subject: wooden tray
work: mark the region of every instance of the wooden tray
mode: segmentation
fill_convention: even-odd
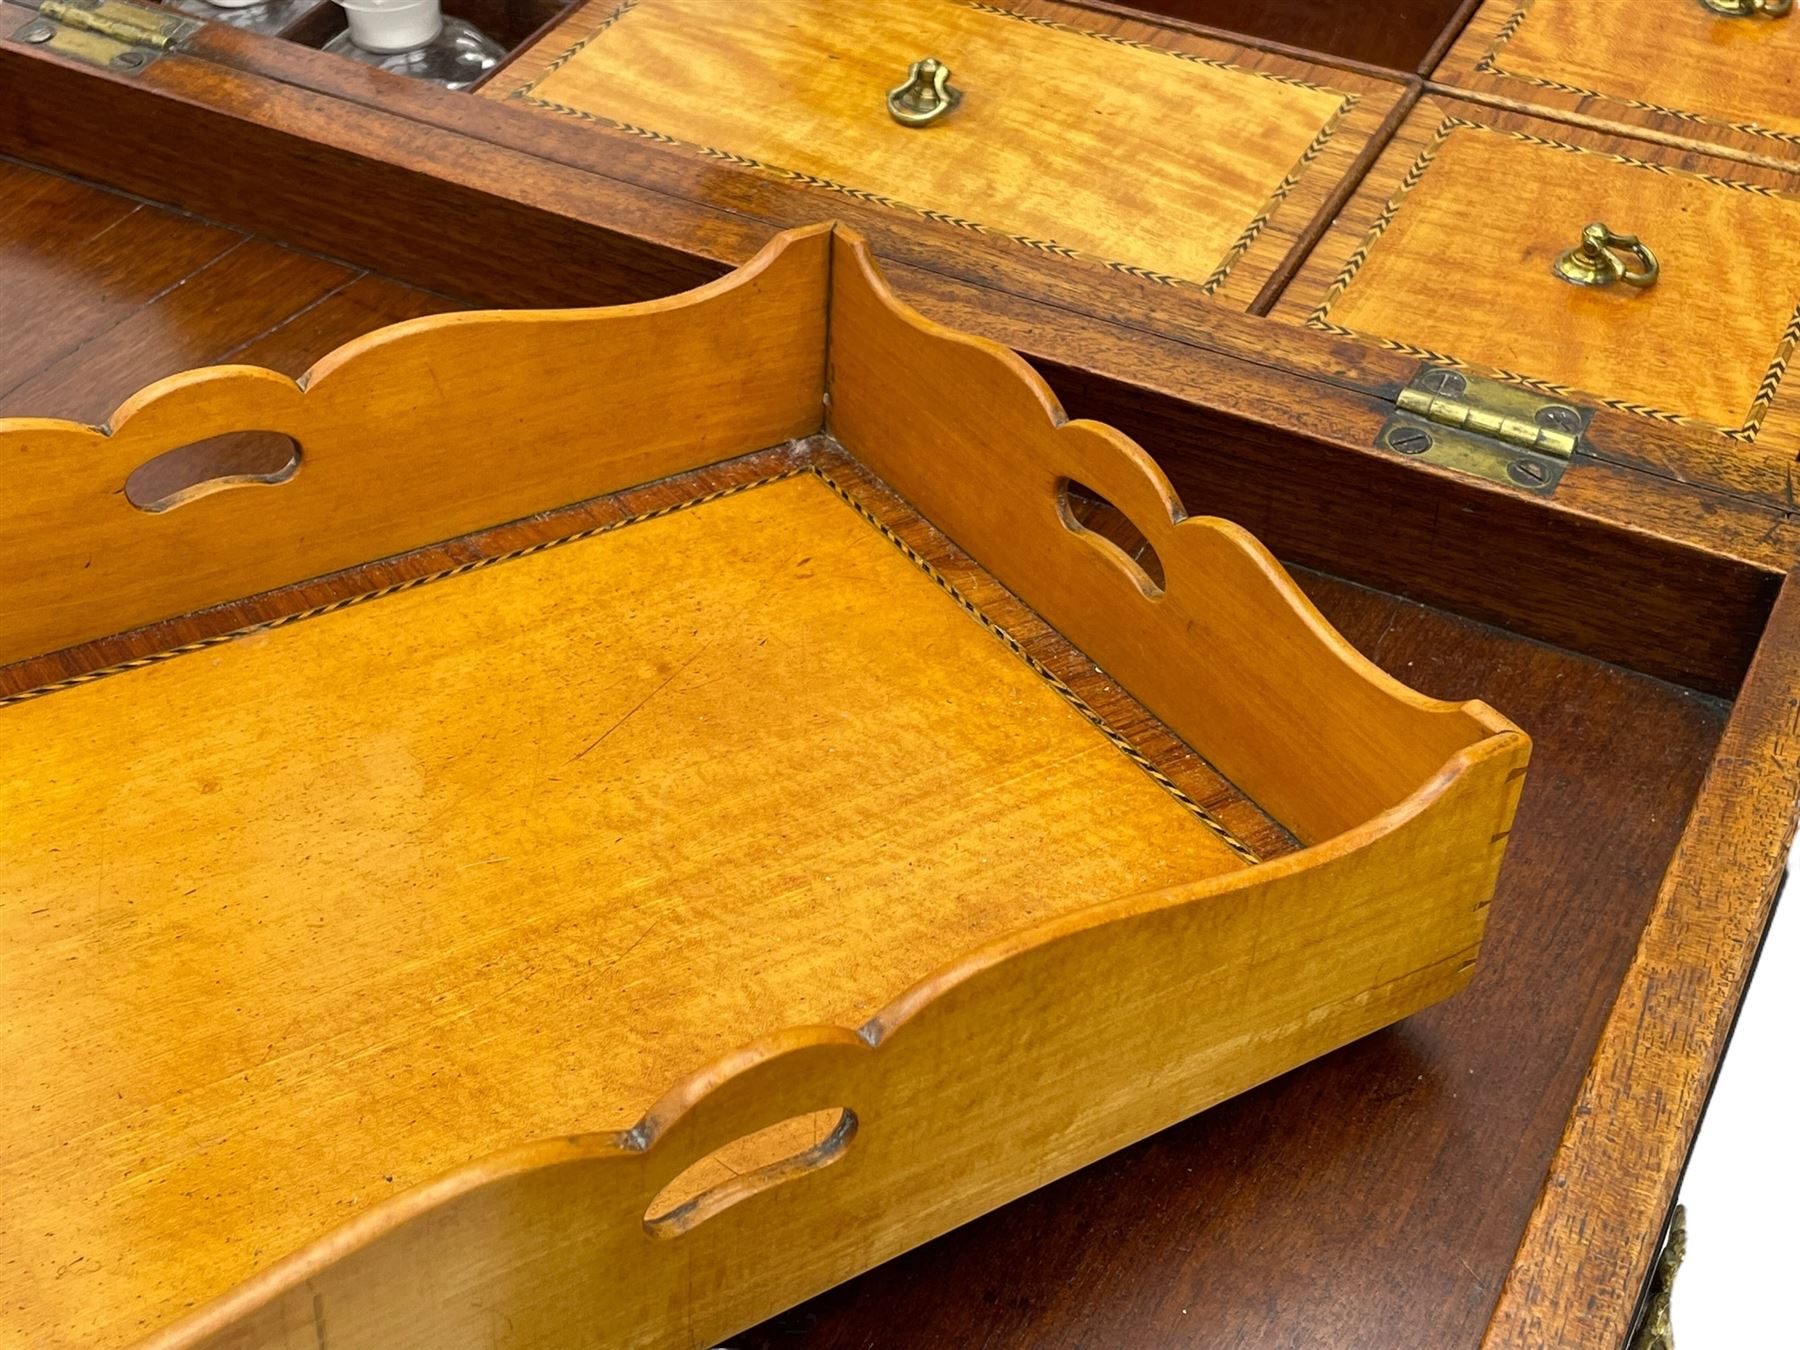
[[[1526,737],[1487,707],[1414,695],[1352,652],[1253,539],[1225,521],[1189,518],[1141,450],[1101,425],[1071,421],[1016,356],[925,322],[890,298],[857,238],[824,226],[788,233],[733,276],[676,299],[602,311],[451,314],[399,324],[338,350],[297,382],[256,367],[212,367],[151,385],[100,428],[29,418],[0,422],[0,452],[28,457],[0,543],[21,564],[0,622],[0,652],[36,681],[4,702],[4,802],[16,862],[0,883],[9,1160],[0,1302],[9,1336],[32,1345],[356,1345],[709,1343],[1146,1134],[1445,996],[1469,980],[1529,750]],[[294,462],[252,476],[178,448],[249,430],[292,438]],[[318,605],[297,581],[385,556],[370,591]],[[1080,522],[1100,498],[1137,524],[1153,552],[1132,557]]]

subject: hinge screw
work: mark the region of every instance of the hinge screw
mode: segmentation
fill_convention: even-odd
[[[1433,437],[1424,428],[1407,425],[1394,427],[1388,434],[1387,441],[1389,447],[1401,453],[1411,455],[1421,454],[1430,449],[1433,443]]]
[[[1433,368],[1422,373],[1419,378],[1420,385],[1429,392],[1454,397],[1463,394],[1467,388],[1467,379],[1456,371],[1440,368]]]
[[[1528,486],[1543,486],[1549,479],[1548,470],[1541,464],[1531,460],[1517,460],[1508,465],[1508,473],[1515,481]]]
[[[27,25],[15,35],[21,41],[35,44],[49,41],[55,34],[55,26],[39,19]]]
[[[1576,409],[1566,406],[1553,404],[1538,409],[1535,415],[1535,420],[1540,426],[1568,433],[1578,433],[1581,429],[1581,418]]]
[[[142,67],[146,64],[148,59],[145,53],[135,50],[126,50],[115,55],[109,63],[112,67],[125,70],[134,70]]]

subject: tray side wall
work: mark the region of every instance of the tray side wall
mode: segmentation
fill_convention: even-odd
[[[102,429],[28,417],[0,420],[0,465],[12,488],[0,528],[0,553],[10,564],[0,628],[0,662],[15,660],[431,543],[814,433],[822,424],[830,226],[782,235],[740,271],[685,295],[610,310],[448,314],[394,325],[335,351],[298,381],[252,366],[221,366],[170,377],[137,394]],[[176,448],[245,430],[285,434],[299,446],[299,468],[285,483],[215,491],[153,514],[131,504],[123,489],[135,468]]]
[[[1457,752],[1511,725],[1483,705],[1442,703],[1416,694],[1369,664],[1334,632],[1264,549],[1239,527],[1218,519],[1189,519],[1168,481],[1144,450],[1107,426],[1068,420],[1047,387],[1017,356],[998,345],[942,329],[901,305],[885,286],[859,236],[839,230],[833,272],[829,426],[839,442],[1064,634],[1302,841],[1313,844],[1361,825],[1406,798]],[[1098,493],[1127,516],[1162,562],[1163,586],[1116,546],[1075,522],[1065,495],[1071,481]]]
[[[241,1350],[310,1349],[322,1324],[338,1346],[484,1346],[501,1325],[515,1346],[643,1345],[698,1349],[1116,1149],[1456,991],[1469,977],[1524,769],[1526,738],[1502,732],[1464,754],[1404,808],[1335,843],[1215,883],[1125,901],[995,945],[915,988],[858,1033],[831,1027],[800,1028],[768,1038],[681,1083],[632,1132],[535,1144],[397,1198],[151,1341],[150,1346]],[[798,1165],[670,1237],[650,1233],[644,1213],[662,1187],[710,1152],[778,1121],[840,1106],[853,1110],[860,1126],[826,1166]]]

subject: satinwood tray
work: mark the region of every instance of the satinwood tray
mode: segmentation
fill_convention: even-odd
[[[1221,519],[1188,519],[1158,468],[1123,435],[1064,414],[1013,353],[926,322],[891,298],[855,235],[823,225],[787,233],[730,277],[673,299],[611,309],[449,314],[395,325],[340,349],[297,381],[248,365],[201,369],[151,385],[98,428],[51,420],[0,420],[12,480],[0,657],[43,676],[0,705],[0,801],[10,860],[0,880],[0,1026],[9,1130],[0,1315],[11,1342],[51,1346],[707,1345],[1037,1186],[1458,990],[1471,976],[1530,744],[1491,708],[1413,694],[1350,649],[1253,538]],[[230,602],[256,615],[159,648],[153,625]],[[366,592],[309,604],[305,579],[384,558]],[[1148,543],[1131,555],[1082,523],[1096,501],[1122,512]],[[125,656],[97,667],[69,654],[135,628]],[[291,447],[247,468],[244,433]]]

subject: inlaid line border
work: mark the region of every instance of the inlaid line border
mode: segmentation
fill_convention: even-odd
[[[1669,424],[1716,432],[1744,444],[1754,444],[1778,393],[1800,338],[1800,303],[1795,308],[1759,383],[1743,424],[1727,427],[1699,418],[1624,399],[1602,397],[1568,386],[1496,367],[1468,362],[1449,354],[1328,321],[1329,314],[1370,257],[1372,249],[1394,221],[1405,198],[1417,187],[1455,131],[1469,129],[1497,134],[1525,144],[1571,154],[1596,156],[1628,167],[1669,177],[1688,178],[1723,188],[1770,198],[1785,198],[1790,195],[1760,184],[1708,173],[1698,173],[1618,153],[1591,148],[1448,114],[1434,131],[1359,244],[1346,259],[1323,296],[1303,322],[1307,328],[1365,341],[1440,366],[1489,373],[1492,377],[1558,398],[1596,401],[1609,408]]]
[[[1731,130],[1753,137],[1774,140],[1790,146],[1800,147],[1800,134],[1767,127],[1755,122],[1737,122],[1587,88],[1506,69],[1498,64],[1499,53],[1520,30],[1535,0],[1521,0],[1519,5],[1497,31],[1490,47],[1473,65],[1471,72],[1517,81],[1538,88],[1666,117],[1682,123]]]
[[[554,538],[478,559],[65,678],[0,697],[0,709],[30,701],[354,607],[442,581],[533,556],[797,478],[814,477],[938,587],[953,602],[1018,659],[1135,766],[1249,866],[1261,863],[1261,856],[1155,764],[1137,746],[927,559],[821,465],[814,463],[786,469]]]
[[[1316,93],[1337,95],[1342,99],[1298,159],[1204,280],[1198,281],[1090,253],[1055,241],[1039,239],[947,212],[937,210],[739,153],[695,142],[545,98],[535,93],[539,86],[640,4],[639,0],[624,0],[591,32],[550,61],[534,78],[505,97],[531,108],[587,122],[814,189],[834,193],[868,204],[1006,241],[1037,252],[1094,264],[1156,285],[1194,289],[1210,297],[1218,292],[1361,100],[1361,94],[1342,92],[1298,77],[1246,67],[1214,57],[1160,47],[1143,41],[1081,28],[1054,19],[1021,13],[983,0],[952,0],[959,5],[990,15]]]

